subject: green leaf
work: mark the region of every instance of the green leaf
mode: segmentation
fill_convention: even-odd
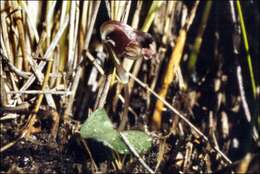
[[[120,135],[114,128],[104,109],[98,109],[90,115],[90,116],[81,126],[80,133],[83,138],[90,138],[103,142],[103,144],[118,152],[123,154],[128,152],[128,148],[127,147],[122,141]]]
[[[122,139],[118,131],[114,129],[114,128],[104,109],[98,109],[90,115],[90,117],[81,125],[80,134],[83,138],[91,138],[101,142],[106,146],[122,154],[128,154],[129,150],[127,146]],[[151,146],[151,139],[148,135],[143,132],[139,131],[126,131],[122,133],[127,137],[127,138],[131,144],[135,149],[138,153],[142,153],[148,150]]]
[[[145,133],[141,131],[133,130],[128,130],[130,131],[125,131],[121,133],[124,134],[127,138],[129,142],[135,149],[138,153],[143,153],[147,151],[147,150],[151,148],[152,142],[151,144],[152,139]]]

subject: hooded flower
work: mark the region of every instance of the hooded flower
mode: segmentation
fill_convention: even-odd
[[[114,49],[115,52],[119,58],[123,58],[125,57],[131,59],[135,59],[143,57],[146,59],[152,58],[155,54],[155,52],[152,48],[152,44],[153,40],[152,36],[148,33],[138,31],[134,29],[128,25],[117,21],[109,20],[111,21],[107,21],[102,24],[100,29],[101,37],[102,41],[106,44],[111,44]]]

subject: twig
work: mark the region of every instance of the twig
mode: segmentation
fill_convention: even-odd
[[[136,112],[135,112],[131,106],[128,106],[129,113],[130,112],[136,117],[134,118],[138,118],[138,116]],[[121,95],[119,95],[120,102],[121,101],[124,105],[125,101],[125,100],[123,96]]]
[[[104,70],[103,69],[96,60],[94,56],[89,52],[87,50],[86,55],[88,59],[89,57],[89,59],[98,70],[103,76],[104,74]]]
[[[95,162],[91,152],[85,140],[81,138],[81,141],[83,144],[88,153],[93,165],[94,165],[94,167],[97,173],[98,169],[98,168]]]
[[[21,114],[14,113],[10,113],[8,114],[7,114],[1,117],[0,120],[1,121],[9,120],[16,119],[22,116],[21,115]]]
[[[0,114],[1,112],[10,113],[20,113],[29,112],[29,110],[30,104],[26,102],[27,103],[23,103],[18,105],[14,107],[8,106],[4,106],[0,107]]]
[[[60,95],[71,95],[72,92],[70,91],[63,91],[47,90],[27,90],[21,91],[22,90],[18,91],[8,91],[7,94],[45,94]]]
[[[157,157],[157,163],[155,167],[155,172],[157,171],[160,165],[164,158],[164,156],[166,152],[165,153],[166,147],[166,138],[162,138],[164,139],[158,139],[160,140],[159,147],[159,151]]]
[[[59,127],[60,119],[61,118],[59,114],[56,110],[52,109],[50,110],[50,114],[49,114],[52,119],[53,123],[52,124],[51,130],[51,134],[53,141],[56,141],[56,139],[58,132]]]
[[[150,173],[154,174],[156,172],[152,170],[145,162],[140,156],[138,153],[128,140],[127,138],[123,133],[119,132],[123,140],[133,154],[137,157],[139,161],[143,166],[144,168],[145,166],[145,170],[146,168],[149,172]]]
[[[112,78],[112,74],[108,74],[110,75],[107,75],[105,80],[102,86],[99,90],[98,92],[98,96],[96,100],[95,107],[94,107],[95,109],[102,108],[104,107],[108,93],[110,85]]]
[[[186,145],[185,149],[186,149],[184,160],[183,165],[183,171],[184,173],[188,173],[188,169],[191,163],[191,157],[193,149],[193,144],[190,142],[189,141]]]
[[[13,146],[21,139],[19,138],[15,140],[11,142],[10,142],[7,144],[3,146],[2,145],[1,143],[0,153],[1,153]]]
[[[236,69],[237,69],[237,78],[239,87],[240,97],[241,95],[242,104],[245,114],[246,118],[248,121],[249,123],[251,120],[251,116],[249,108],[246,100],[244,87],[243,86],[243,81],[241,71],[241,66],[238,65]]]
[[[21,70],[20,70],[13,65],[10,61],[4,54],[1,48],[0,50],[0,54],[3,60],[8,66],[10,69],[12,71],[17,74],[17,75],[26,79],[28,79],[31,74],[30,72],[25,72]]]
[[[0,58],[0,106],[4,106],[7,105],[7,95],[5,87],[5,82],[4,77],[3,66],[1,65],[3,65],[2,61],[3,63],[1,56]]]

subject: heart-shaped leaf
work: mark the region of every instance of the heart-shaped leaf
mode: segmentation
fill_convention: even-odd
[[[83,138],[91,138],[101,142],[105,145],[114,150],[122,154],[128,154],[129,150],[127,146],[123,140],[122,140],[121,136],[118,131],[113,128],[113,126],[104,109],[98,109],[90,115],[90,116],[81,126],[80,133]],[[131,130],[133,131],[128,131],[122,132],[127,138],[132,146],[133,146],[138,153],[142,153],[148,150],[151,146],[151,138],[146,134],[144,132]]]

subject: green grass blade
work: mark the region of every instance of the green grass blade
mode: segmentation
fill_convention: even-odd
[[[252,90],[254,96],[256,99],[256,87],[254,75],[253,69],[252,65],[251,56],[249,52],[249,45],[247,36],[247,32],[245,26],[243,15],[240,2],[239,0],[237,2],[236,0],[238,14],[239,16],[241,29],[242,31],[242,36],[246,52],[248,66],[251,80]]]

